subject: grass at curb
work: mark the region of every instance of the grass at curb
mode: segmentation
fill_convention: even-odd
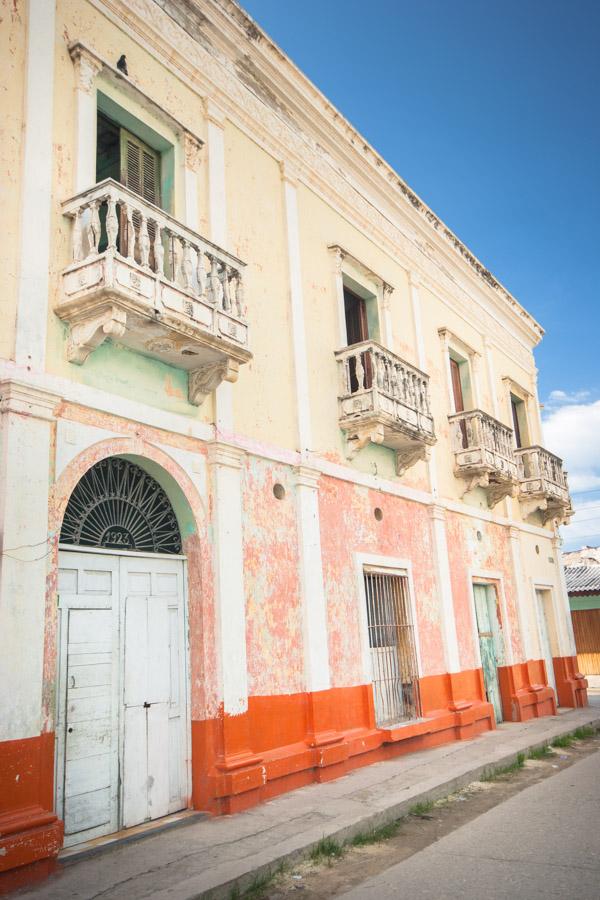
[[[510,775],[522,768],[524,765],[526,757],[524,753],[518,753],[515,761],[507,765],[486,770],[479,780],[483,782],[488,782],[497,780]]]
[[[528,759],[536,760],[540,760],[552,756],[552,750],[550,745],[544,745],[541,747],[532,749],[528,755]]]
[[[365,832],[360,832],[353,837],[349,843],[353,846],[364,846],[388,840],[396,836],[402,824],[402,819],[398,819],[387,824],[377,827]]]
[[[329,861],[340,858],[345,854],[346,850],[345,845],[340,843],[331,837],[326,838],[324,837],[312,848],[309,854],[309,859],[314,863],[318,863],[324,861]]]
[[[323,863],[330,865],[343,857],[351,847],[361,847],[389,840],[397,835],[404,821],[410,816],[416,818],[429,818],[429,812],[449,798],[443,798],[436,801],[430,800],[421,801],[411,806],[405,815],[388,823],[359,832],[347,840],[339,841],[332,837],[324,837],[314,845],[304,858],[316,865]],[[540,760],[553,756],[555,750],[571,747],[575,742],[598,736],[600,728],[585,725],[577,728],[572,732],[556,737],[548,743],[525,752],[518,753],[515,760],[510,764],[488,769],[479,777],[479,781],[490,782],[500,780],[513,774],[523,768],[527,759]],[[277,879],[289,871],[290,865],[283,861],[278,867],[259,875],[244,889],[234,886],[229,895],[229,900],[260,900]]]

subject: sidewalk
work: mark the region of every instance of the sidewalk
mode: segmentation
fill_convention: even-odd
[[[130,843],[112,847],[94,855],[72,860],[47,880],[18,894],[19,898],[43,898],[49,900],[142,900],[187,900],[204,898],[228,900],[236,882],[241,889],[250,885],[254,878],[285,861],[292,862],[305,855],[312,845],[327,835],[341,840],[404,815],[413,804],[446,795],[476,779],[487,769],[512,763],[517,755],[589,723],[600,728],[600,696],[592,694],[590,707],[520,724],[508,723],[472,741],[458,742],[362,768],[336,781],[307,786],[232,817],[207,818]]]

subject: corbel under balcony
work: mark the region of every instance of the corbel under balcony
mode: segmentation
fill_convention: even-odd
[[[556,520],[558,524],[567,524],[573,513],[568,485],[567,474],[564,470],[562,460],[540,446],[534,446],[515,449],[519,476],[519,499],[523,516],[527,518],[539,511],[544,525],[549,521]]]
[[[463,496],[476,487],[483,488],[491,508],[507,496],[516,497],[518,493],[517,463],[514,455],[512,430],[481,410],[473,410],[449,416],[452,444],[455,455],[455,475],[467,481]]]
[[[243,300],[242,273],[244,264],[110,178],[64,203],[62,212],[72,220],[72,262],[62,273],[61,293],[54,312],[70,326],[66,352],[69,361],[79,365],[108,337],[125,346],[188,372],[188,394],[190,403],[198,405],[224,380],[232,382],[237,379],[239,366],[253,358],[248,348],[248,331]]]
[[[418,461],[428,458],[430,447],[436,442],[433,419],[429,404],[429,377],[374,341],[365,341],[336,352],[340,375],[341,388],[338,400],[340,428],[346,433],[349,459],[353,458],[357,452],[369,443],[380,444],[396,451],[396,469],[399,476]]]

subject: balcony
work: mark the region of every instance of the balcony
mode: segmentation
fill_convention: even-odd
[[[463,495],[477,487],[481,487],[485,491],[489,506],[493,507],[506,496],[516,496],[518,491],[517,465],[514,453],[514,439],[512,430],[481,410],[474,410],[455,414],[449,417],[452,444],[455,455],[455,474],[467,482]]]
[[[240,365],[251,359],[244,308],[242,277],[243,263],[182,225],[169,215],[110,178],[63,203],[63,213],[72,220],[71,263],[63,272],[60,297],[54,312],[69,325],[67,359],[79,366],[108,337],[138,352],[188,371],[188,394],[190,402],[198,406],[222,381],[236,381]]]
[[[560,524],[566,524],[572,514],[571,502],[568,485],[567,474],[563,469],[562,460],[553,454],[538,446],[515,449],[519,478],[519,498],[523,514],[526,518],[536,511],[540,512],[544,525],[550,520],[557,519]]]
[[[434,425],[429,404],[429,377],[374,341],[365,341],[336,352],[340,375],[339,416],[339,427],[346,432],[350,459],[369,442],[388,447],[396,451],[396,466],[399,476],[419,460],[427,457],[429,448],[435,441]]]

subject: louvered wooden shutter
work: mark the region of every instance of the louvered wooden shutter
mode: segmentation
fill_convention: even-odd
[[[160,161],[159,154],[130,133],[121,129],[121,179],[123,183],[150,203],[160,206]]]

